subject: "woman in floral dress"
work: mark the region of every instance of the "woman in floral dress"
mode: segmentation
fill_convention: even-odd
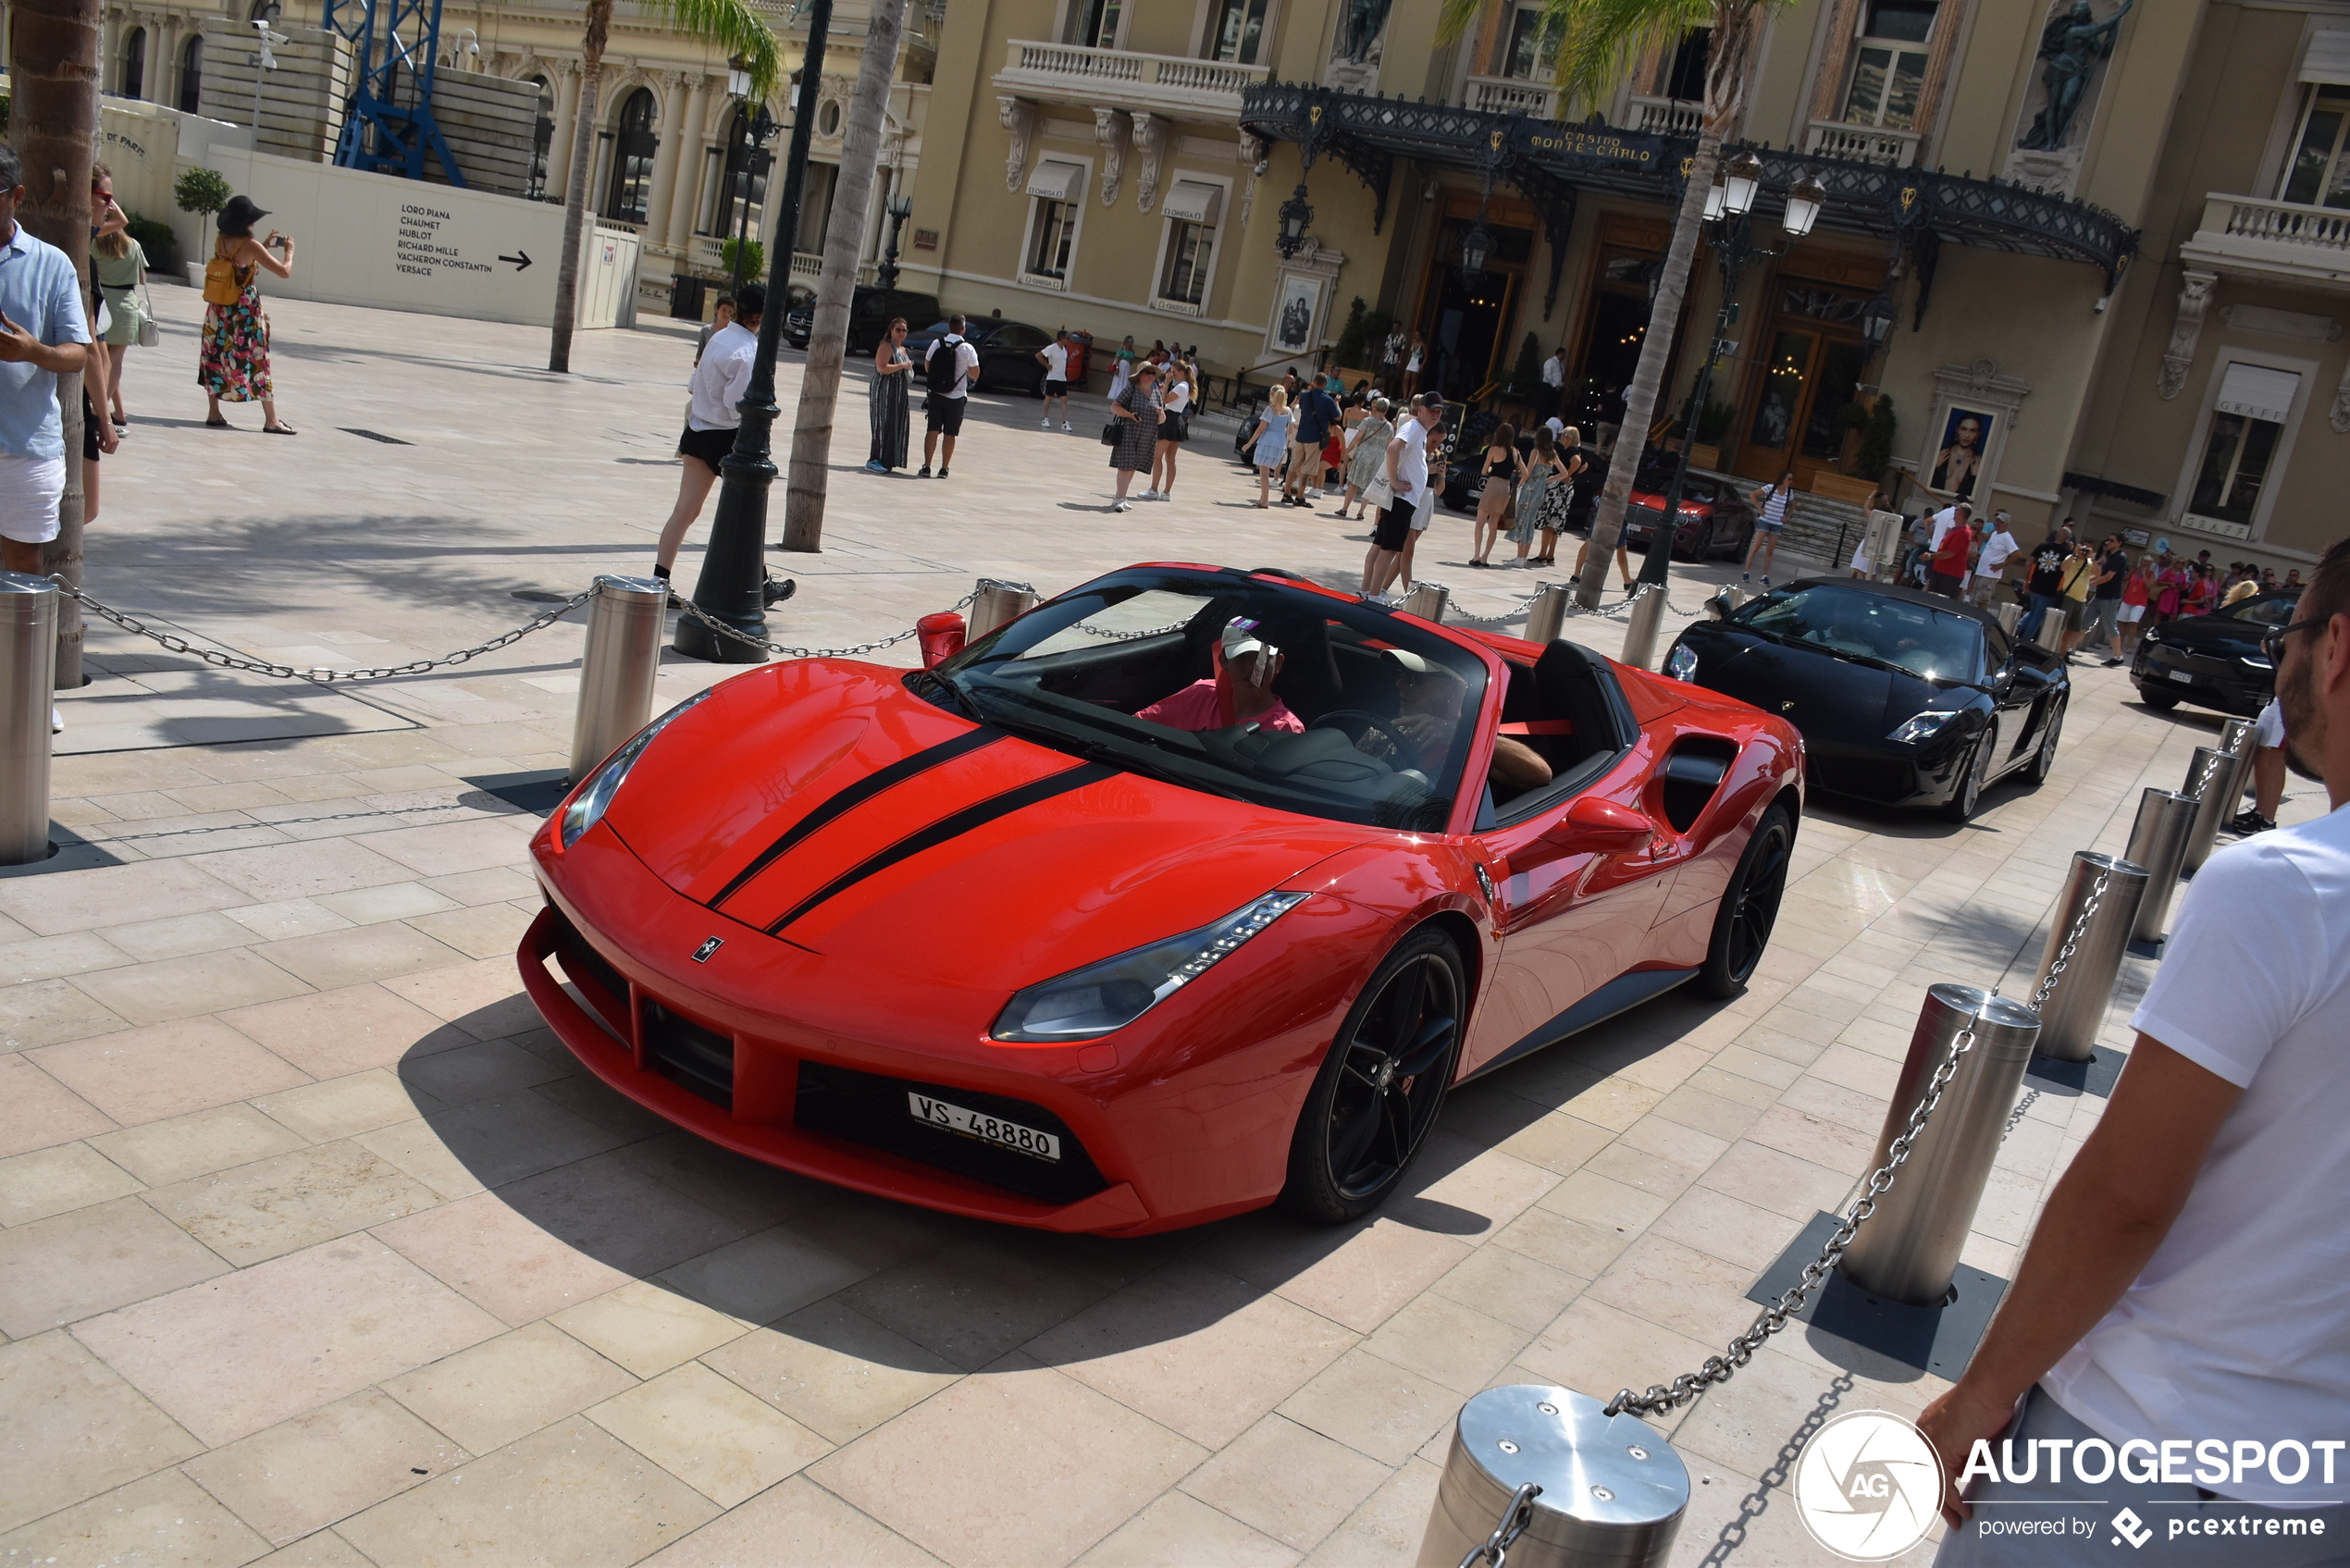
[[[232,302],[218,302],[208,272],[198,380],[208,395],[208,426],[229,428],[220,402],[261,401],[267,433],[292,435],[297,431],[277,415],[269,357],[269,322],[261,308],[257,287],[258,271],[265,268],[281,278],[291,278],[295,243],[274,229],[262,241],[254,239],[254,227],[266,213],[243,195],[233,196],[218,216],[214,261],[231,268],[236,295]]]

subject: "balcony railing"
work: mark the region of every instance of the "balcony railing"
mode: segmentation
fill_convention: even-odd
[[[2180,249],[2186,265],[2350,289],[2350,210],[2225,194],[2208,193],[2198,230]]]
[[[1635,95],[1628,102],[1633,130],[1644,134],[1695,137],[1701,129],[1703,105],[1701,101]]]
[[[1269,68],[1030,41],[1008,40],[1006,64],[995,80],[997,89],[1050,98],[1127,108],[1202,110],[1237,120],[1243,89],[1268,80]]]
[[[1861,162],[1905,167],[1916,162],[1923,136],[1920,132],[1816,119],[1809,122],[1804,146],[1804,152]]]
[[[1467,107],[1481,112],[1503,114],[1523,114],[1537,119],[1553,118],[1557,90],[1552,84],[1522,79],[1472,76],[1467,79],[1466,95]]]

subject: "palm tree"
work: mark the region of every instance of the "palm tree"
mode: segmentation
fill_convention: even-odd
[[[566,186],[563,254],[560,259],[550,360],[550,371],[567,373],[575,314],[580,249],[586,220],[588,181],[603,56],[609,41],[615,0],[588,0],[580,89]],[[748,72],[752,98],[764,99],[776,83],[781,54],[773,32],[746,0],[639,0],[646,13],[666,16],[677,31],[724,49]]]
[[[829,474],[829,453],[845,355],[847,327],[907,0],[872,0],[860,74],[847,116],[835,191],[823,239],[822,258],[797,409],[785,497],[784,546],[792,550],[819,551]]]
[[[14,9],[10,67],[14,81],[12,141],[21,158],[29,200],[18,214],[25,228],[74,259],[87,295],[91,174],[99,123],[97,77],[101,18],[99,0],[19,0]],[[83,523],[81,377],[78,374],[56,378],[68,463],[56,538],[43,547],[41,567],[78,586],[83,580]],[[83,625],[76,605],[61,604],[56,683],[59,690],[80,685]]]
[[[1738,134],[1746,114],[1758,45],[1765,20],[1793,0],[1545,0],[1544,25],[1558,40],[1556,65],[1559,107],[1597,101],[1654,48],[1674,46],[1691,28],[1711,27],[1704,103],[1700,133],[1633,378],[1626,389],[1617,450],[1628,440],[1632,457],[1613,463],[1592,525],[1589,562],[1577,593],[1585,609],[1597,608],[1606,576],[1604,566],[1622,533],[1623,515],[1659,395],[1700,238],[1707,192],[1713,183],[1724,143]],[[1443,36],[1456,40],[1474,20],[1486,0],[1444,0]]]

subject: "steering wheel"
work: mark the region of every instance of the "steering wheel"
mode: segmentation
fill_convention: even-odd
[[[1414,755],[1416,749],[1391,722],[1368,711],[1354,710],[1335,710],[1319,716],[1306,727],[1310,730],[1330,728],[1347,734],[1343,721],[1357,721],[1367,731],[1376,729],[1386,736],[1395,757],[1402,758]],[[1350,735],[1349,739],[1360,749],[1361,738]]]

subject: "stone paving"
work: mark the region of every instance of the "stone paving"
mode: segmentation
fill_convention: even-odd
[[[331,694],[216,671],[106,629],[92,636],[93,684],[68,698],[56,815],[82,840],[70,868],[0,879],[0,1562],[269,1564],[1399,1564],[1412,1562],[1459,1401],[1493,1383],[1553,1380],[1602,1395],[1692,1368],[1753,1316],[1742,1292],[1817,1211],[1841,1205],[1866,1162],[1926,983],[2028,984],[2069,852],[2120,847],[2142,784],[2175,785],[2214,717],[2139,708],[2117,672],[2084,669],[2053,783],[1997,788],[1974,824],[1814,807],[1771,952],[1749,994],[1726,1005],[1672,995],[1456,1094],[1407,1191],[1366,1224],[1323,1231],[1265,1214],[1139,1241],[1053,1237],[941,1216],[836,1191],[725,1154],[651,1117],[578,1071],[520,994],[512,950],[536,903],[524,849],[534,822],[483,784],[565,763],[581,636],[575,619],[469,666]],[[570,380],[542,375],[542,333],[302,303],[275,305],[280,400],[299,438],[204,430],[192,388],[194,294],[163,289],[164,346],[130,356],[133,428],[107,471],[89,581],[102,598],[199,641],[303,664],[385,664],[478,642],[605,570],[642,571],[670,499],[689,343],[664,330],[587,336]],[[1190,452],[1175,502],[1112,516],[1100,447],[1035,426],[1026,400],[981,399],[949,484],[865,476],[862,397],[844,401],[824,554],[773,558],[802,583],[776,634],[829,646],[895,633],[994,574],[1055,590],[1137,558],[1281,564],[1351,582],[1363,536],[1322,513],[1252,511],[1254,485],[1205,443]],[[1819,1562],[1783,1489],[1808,1421],[1860,1407],[1914,1413],[1944,1385],[1829,1334],[1796,1327],[1669,1426],[1696,1482],[1676,1563]],[[2044,1089],[2008,1138],[1965,1260],[2004,1277],[2046,1191],[2102,1102]],[[1445,517],[1422,564],[1467,612],[1498,613],[1531,588],[1531,574],[1466,571],[1466,518]],[[667,662],[664,701],[725,672]],[[1620,627],[1578,618],[1569,631],[1613,651]]]

